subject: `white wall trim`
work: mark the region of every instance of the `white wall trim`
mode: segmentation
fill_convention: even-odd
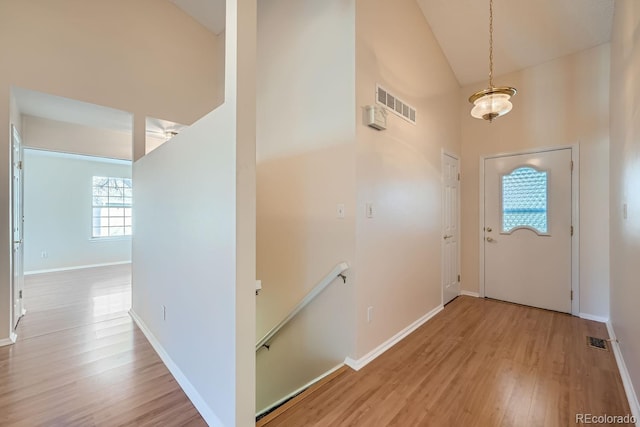
[[[572,276],[571,281],[571,287],[573,294],[573,299],[571,302],[572,309],[571,313],[578,316],[580,312],[580,279],[579,275],[580,271],[579,265],[580,253],[580,165],[580,146],[578,142],[571,146],[571,150],[573,166],[573,170],[571,175],[572,185],[572,224],[574,231],[571,242],[572,246],[571,272]]]
[[[224,425],[180,369],[175,363],[164,349],[160,343],[139,316],[132,309],[128,313],[140,329],[167,368],[176,380],[182,389],[209,426],[218,427],[223,427]]]
[[[474,292],[465,290],[461,290],[460,293],[460,295],[468,296],[473,297],[479,298],[480,296],[481,295],[477,292]]]
[[[493,158],[530,154],[570,149],[574,168],[571,176],[572,188],[572,221],[574,229],[574,233],[571,243],[571,287],[574,297],[571,303],[571,314],[579,316],[580,310],[579,249],[580,226],[579,225],[579,185],[580,181],[579,148],[579,141],[574,144],[543,148],[539,148],[514,152],[493,154],[480,157],[479,176],[479,266],[479,293],[480,297],[485,297],[485,270],[484,233],[485,216],[484,211],[485,193],[484,188],[485,166],[485,160]]]
[[[257,417],[279,406],[295,396],[336,371],[344,366],[346,364],[341,363],[307,383],[301,387],[290,393],[281,399],[268,406],[257,413],[256,412],[256,417]]]
[[[132,262],[130,261],[119,261],[121,262],[116,262],[96,264],[67,267],[50,269],[36,270],[23,272],[25,276],[30,275],[58,272],[75,270],[91,268],[110,266],[129,264]]]
[[[587,313],[579,313],[578,317],[582,319],[594,321],[602,323],[607,323],[609,322],[609,318],[607,317],[594,315]]]
[[[0,347],[11,345],[15,343],[17,339],[17,334],[13,332],[11,332],[9,338],[7,338],[0,340]]]
[[[345,358],[345,364],[355,370],[358,371],[381,355],[429,320],[444,309],[443,305],[440,305],[435,308],[414,322],[380,345],[361,358],[356,360],[349,357]]]
[[[616,337],[611,321],[610,320],[606,322],[607,329],[611,340],[610,344],[613,350],[614,354],[620,373],[629,404],[631,412],[631,414],[637,419],[636,426],[640,427],[640,405],[637,394],[633,386],[628,370],[618,343]]]

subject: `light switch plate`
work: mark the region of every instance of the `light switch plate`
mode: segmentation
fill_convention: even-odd
[[[366,213],[366,217],[369,218],[373,218],[375,213],[374,210],[373,204],[370,202],[368,204],[367,202],[365,207]]]

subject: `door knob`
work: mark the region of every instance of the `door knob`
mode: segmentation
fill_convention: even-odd
[[[444,236],[444,240],[445,240],[449,239],[453,237],[453,235],[446,235]]]
[[[487,242],[493,242],[496,240],[492,239],[494,238],[488,237],[486,239]]]
[[[22,240],[18,240],[16,241],[12,242],[15,244],[22,244],[23,242]]]
[[[486,231],[488,232],[492,232],[492,228],[491,227],[487,227]]]

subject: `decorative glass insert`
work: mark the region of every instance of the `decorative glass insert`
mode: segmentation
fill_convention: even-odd
[[[547,171],[538,171],[530,167],[521,167],[516,169],[510,174],[502,176],[502,232],[508,233],[515,229],[522,227],[529,228],[541,234],[546,234],[548,230],[547,217]]]

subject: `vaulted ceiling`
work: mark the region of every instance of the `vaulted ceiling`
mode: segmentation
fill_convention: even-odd
[[[494,39],[495,75],[497,76],[543,63],[553,59],[587,49],[609,41],[611,32],[614,0],[494,0]],[[416,0],[450,64],[460,84],[465,85],[486,80],[488,75],[488,10],[489,0]],[[203,25],[218,35],[225,29],[225,0],[170,0]]]
[[[497,76],[543,63],[547,61],[608,42],[611,34],[614,0],[494,0],[494,69]],[[417,0],[432,30],[461,85],[482,81],[488,79],[489,0]]]

